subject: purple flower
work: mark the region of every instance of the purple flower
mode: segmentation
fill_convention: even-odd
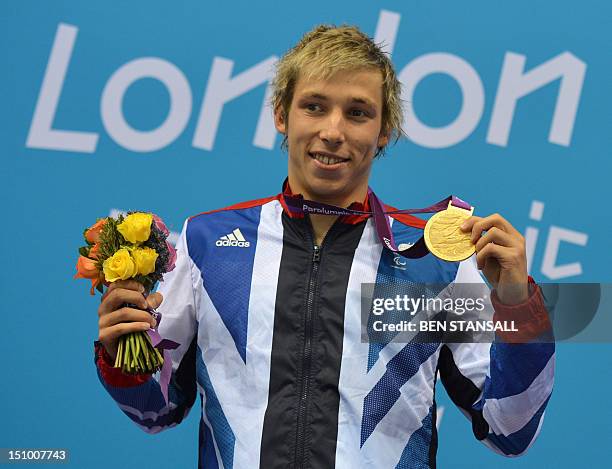
[[[168,229],[162,220],[157,215],[153,214],[152,213],[152,217],[156,227],[163,233],[163,235],[167,237],[169,235],[169,231]]]
[[[171,244],[166,241],[167,246],[168,250],[168,261],[166,267],[166,272],[168,272],[172,271],[175,267],[176,256],[177,256],[176,250]]]

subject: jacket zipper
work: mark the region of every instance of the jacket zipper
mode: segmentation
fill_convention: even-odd
[[[310,385],[312,357],[313,325],[315,299],[316,287],[321,255],[321,247],[313,243],[310,276],[308,285],[306,311],[304,326],[304,338],[302,360],[302,372],[300,378],[300,395],[298,407],[296,437],[295,463],[293,467],[304,467],[304,461],[306,446],[305,437],[307,410],[308,401],[310,394]]]

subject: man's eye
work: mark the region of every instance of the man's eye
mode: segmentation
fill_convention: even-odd
[[[314,112],[318,112],[321,110],[321,106],[318,104],[312,103],[308,103],[310,104],[306,104],[305,107],[308,111]]]

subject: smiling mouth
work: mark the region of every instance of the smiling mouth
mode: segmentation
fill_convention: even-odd
[[[338,165],[336,164],[344,163],[348,161],[348,159],[343,158],[326,154],[315,152],[309,152],[309,156],[319,162],[325,165],[329,166]]]

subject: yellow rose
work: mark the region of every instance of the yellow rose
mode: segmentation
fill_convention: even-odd
[[[137,273],[143,275],[147,275],[155,271],[155,267],[156,261],[158,257],[158,253],[153,249],[149,247],[142,248],[136,248],[131,251],[131,254],[135,262],[136,266]]]
[[[142,213],[139,212],[128,215],[123,222],[117,225],[118,230],[126,240],[132,243],[137,243],[147,241],[150,235],[151,225],[153,219],[151,213]]]
[[[120,248],[115,254],[104,261],[103,266],[103,270],[106,281],[110,282],[114,282],[118,280],[125,280],[134,277],[137,273],[136,265],[129,252],[126,248]]]

